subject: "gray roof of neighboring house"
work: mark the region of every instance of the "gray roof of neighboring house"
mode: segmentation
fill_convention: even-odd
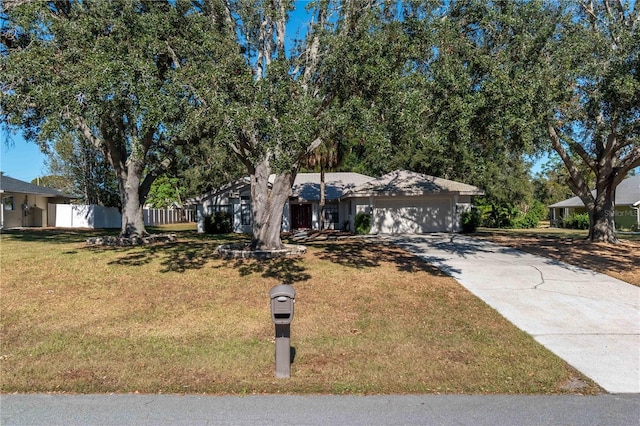
[[[470,185],[463,183],[404,170],[399,170],[387,174],[358,186],[347,192],[343,197],[387,195],[411,195],[409,196],[443,193],[443,194],[456,193],[463,195],[483,195],[484,191],[475,186]]]
[[[640,201],[640,175],[635,175],[637,176],[629,177],[621,182],[616,189],[615,198],[615,204],[619,206],[624,206],[626,205],[631,206]],[[584,204],[580,198],[576,196],[548,206],[551,208],[569,208],[584,207]],[[594,189],[591,193],[595,196],[596,192]]]
[[[337,172],[335,173],[325,173],[325,198],[328,200],[337,200],[346,192],[355,187],[373,179],[372,177],[357,173],[345,172]],[[292,196],[304,201],[315,201],[320,199],[320,173],[299,173],[296,177],[292,190]]]
[[[5,175],[0,175],[0,192],[22,193],[39,195],[51,197],[58,197],[73,198],[57,190],[50,188],[36,185],[16,179],[10,177]]]

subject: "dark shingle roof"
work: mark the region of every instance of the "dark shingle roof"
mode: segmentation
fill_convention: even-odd
[[[57,190],[50,188],[36,185],[16,179],[10,177],[5,175],[0,175],[0,192],[24,193],[40,195],[52,197],[68,197],[68,196]]]

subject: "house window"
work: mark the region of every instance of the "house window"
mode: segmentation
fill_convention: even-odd
[[[231,214],[232,210],[231,205],[227,204],[223,204],[221,205],[213,205],[209,206],[209,214],[212,215],[215,213],[222,212]]]
[[[5,211],[11,211],[15,210],[14,199],[13,195],[9,197],[7,197],[3,198],[3,207]]]
[[[339,213],[338,204],[334,203],[325,205],[325,226],[330,224],[337,225],[339,222]]]
[[[246,226],[251,225],[251,205],[249,204],[241,204],[240,208],[241,218],[241,225]]]

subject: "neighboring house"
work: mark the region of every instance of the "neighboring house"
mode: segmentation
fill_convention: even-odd
[[[640,229],[640,174],[623,180],[617,187],[615,194],[615,223],[617,229]],[[569,216],[574,213],[587,213],[586,207],[580,198],[577,196],[548,206],[551,210],[551,224],[556,227],[560,220]],[[596,195],[595,189],[591,194]]]
[[[68,204],[74,198],[54,189],[36,185],[12,178],[4,175],[0,175],[0,195],[2,199],[2,206],[0,209],[0,228],[4,229],[18,227],[35,227],[54,226],[56,223],[49,223],[56,218],[50,218],[48,213],[50,205],[61,204]]]
[[[354,216],[361,211],[372,215],[372,233],[401,233],[456,232],[460,229],[460,213],[471,208],[471,196],[485,194],[478,188],[470,185],[407,171],[396,171],[376,179],[359,173],[325,173],[325,229],[354,230]],[[303,229],[319,229],[320,202],[320,173],[298,173],[292,189],[292,194],[283,211],[282,231]],[[251,232],[250,180],[246,177],[195,199],[201,214],[208,215],[224,210],[232,215],[234,232]]]

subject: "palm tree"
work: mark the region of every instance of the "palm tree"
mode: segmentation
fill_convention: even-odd
[[[307,159],[306,166],[312,169],[319,167],[320,171],[320,230],[324,230],[325,224],[325,173],[326,169],[331,169],[336,167],[342,162],[343,146],[338,142],[334,140],[326,140],[313,151]]]

